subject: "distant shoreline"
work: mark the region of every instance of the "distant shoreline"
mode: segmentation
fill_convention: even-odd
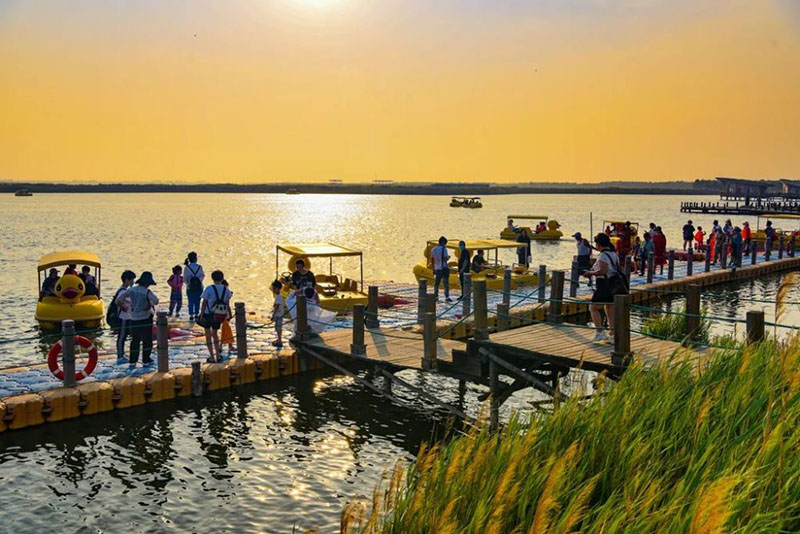
[[[6,182],[0,184],[0,193],[13,193],[21,189],[28,189],[32,194],[43,193],[243,193],[284,194],[291,189],[300,194],[344,194],[478,196],[521,194],[615,194],[638,195],[717,195],[721,191],[710,183],[701,187],[691,182],[682,183],[670,182],[666,185],[637,182],[630,185],[610,184],[529,185],[479,184],[460,183],[450,184],[410,184],[398,183],[384,184],[360,183],[327,184],[323,183],[297,184],[284,183],[276,184],[87,184],[38,183]]]

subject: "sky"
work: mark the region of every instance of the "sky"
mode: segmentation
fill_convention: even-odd
[[[519,181],[687,180],[725,176],[760,178],[800,177],[800,0],[95,0],[0,0],[0,180],[175,182],[372,181]]]

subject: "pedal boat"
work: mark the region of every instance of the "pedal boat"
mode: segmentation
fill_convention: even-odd
[[[102,300],[99,296],[85,295],[86,289],[82,279],[76,275],[62,275],[56,282],[54,288],[55,296],[47,296],[41,297],[36,306],[35,317],[42,330],[56,331],[61,329],[62,321],[69,319],[75,321],[76,329],[81,330],[92,329],[100,327],[105,314]],[[99,257],[95,254],[77,251],[65,251],[48,254],[40,259],[37,267],[39,283],[38,290],[41,291],[43,280],[50,268],[64,267],[71,264],[80,266],[87,265],[94,268],[94,275],[97,282],[98,293],[100,292],[101,268]]]
[[[520,226],[517,230],[507,227],[502,230],[500,237],[506,240],[516,240],[519,232],[525,231],[532,241],[555,241],[559,240],[563,237],[563,233],[560,229],[560,224],[555,220],[549,220],[546,215],[508,215],[506,219],[511,219],[515,221],[520,220],[544,221],[548,229],[537,232],[529,226]]]

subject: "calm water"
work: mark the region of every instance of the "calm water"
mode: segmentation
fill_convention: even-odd
[[[40,532],[58,524],[62,531],[150,532],[169,531],[292,532],[292,527],[320,527],[322,532],[336,532],[341,507],[353,496],[370,494],[381,473],[399,458],[409,458],[425,440],[435,437],[442,425],[433,422],[423,404],[408,397],[413,407],[400,409],[341,377],[313,374],[214,394],[199,400],[189,399],[0,435],[0,503],[5,527],[16,532]],[[425,241],[445,234],[453,238],[496,237],[509,213],[543,213],[559,220],[566,234],[589,231],[589,211],[594,213],[594,231],[599,231],[603,217],[625,218],[645,224],[653,220],[665,229],[670,245],[675,245],[686,217],[678,212],[680,196],[527,195],[486,197],[483,210],[449,209],[447,197],[183,194],[65,195],[0,196],[0,266],[7,282],[0,296],[5,321],[0,336],[0,366],[41,359],[33,316],[37,292],[35,267],[39,256],[58,249],[85,249],[98,253],[104,262],[103,285],[114,288],[122,269],[152,270],[160,283],[189,250],[196,250],[205,269],[223,268],[237,296],[252,310],[263,311],[272,305],[266,288],[275,275],[275,243],[327,241],[364,250],[365,279],[413,282],[412,266],[421,259]],[[716,315],[742,318],[747,307],[772,307],[748,300],[773,299],[781,277],[774,276],[747,283],[741,290],[715,289],[704,301]],[[474,412],[481,388],[470,386],[461,400],[454,381],[408,374],[407,378]],[[533,245],[534,262],[566,268],[574,251],[570,240]],[[531,396],[516,394],[505,408],[523,409]],[[356,261],[340,263],[336,271],[357,275]],[[797,321],[796,305],[784,321]],[[733,325],[721,325],[716,332],[732,331]],[[165,283],[154,290],[166,298]],[[711,217],[694,223],[710,225]]]

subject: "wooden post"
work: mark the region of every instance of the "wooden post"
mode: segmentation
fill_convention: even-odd
[[[711,260],[711,256],[714,252],[712,248],[710,246],[706,248],[705,259],[705,272],[710,272]]]
[[[424,315],[425,311],[425,301],[427,293],[427,279],[420,279],[418,282],[418,324],[423,324]]]
[[[198,397],[202,395],[203,391],[203,377],[201,365],[201,362],[197,361],[192,362],[192,388],[193,396]]]
[[[647,282],[648,284],[653,282],[654,270],[654,252],[649,252],[647,259]]]
[[[236,345],[237,349],[237,358],[248,358],[247,337],[247,317],[245,303],[243,302],[236,302],[234,306],[235,310]]]
[[[487,297],[486,290],[486,280],[477,280],[473,282],[473,292],[475,297],[474,308],[474,316],[475,338],[479,340],[488,339]]]
[[[625,271],[625,275],[627,279],[629,284],[630,284],[631,274],[633,262],[633,260],[632,256],[626,255],[625,258],[625,266],[624,264]]]
[[[366,354],[366,348],[364,340],[365,314],[365,308],[363,304],[356,304],[353,308],[353,333],[351,347],[351,354],[355,356],[362,356]]]
[[[756,265],[757,261],[757,243],[753,240],[751,238],[751,263],[752,265]]]
[[[169,371],[168,333],[168,326],[167,315],[165,311],[158,311],[157,314],[156,324],[157,358],[157,371],[160,373],[164,373]]]
[[[700,285],[692,284],[686,287],[686,335],[689,340],[695,340],[700,329]]]
[[[373,286],[368,287],[368,303],[365,318],[365,323],[367,328],[379,328],[378,303],[378,286]]]
[[[720,258],[720,266],[722,270],[726,269],[728,265],[728,259],[727,246],[723,246]]]
[[[784,236],[782,233],[779,237],[779,242],[778,259],[783,259],[784,251]]]
[[[616,295],[614,298],[614,348],[612,352],[612,365],[619,367],[627,367],[631,355],[630,344],[630,295]]]
[[[490,414],[489,429],[492,433],[497,432],[499,425],[499,401],[497,397],[498,393],[499,380],[497,366],[490,358],[489,363],[490,395]]]
[[[426,370],[435,370],[437,366],[436,332],[435,315],[429,312],[426,312],[423,324],[423,353],[422,368]]]
[[[579,265],[577,261],[573,261],[571,265],[570,287],[569,292],[569,296],[573,298],[577,296],[579,270],[578,269]]]
[[[694,252],[692,247],[689,247],[688,250],[687,263],[686,276],[688,277],[693,275],[693,260]]]
[[[507,268],[504,271],[503,284],[502,303],[506,305],[506,306],[510,306],[511,289],[512,273],[511,269]]]
[[[509,326],[509,305],[502,303],[497,305],[497,319],[496,317],[497,330],[498,332],[507,330]]]
[[[764,339],[765,333],[765,316],[763,311],[759,310],[751,310],[746,313],[746,335],[748,344],[756,343]]]
[[[296,314],[295,339],[302,341],[310,338],[311,334],[311,330],[308,321],[306,297],[302,294],[297,296],[296,301]]]
[[[73,320],[62,320],[62,342],[63,374],[64,372],[63,385],[66,387],[71,387],[76,385],[75,374],[75,328]]]
[[[668,251],[668,280],[674,280],[674,270],[675,252],[674,248]]]
[[[433,313],[436,318],[437,312],[437,302],[438,300],[435,294],[431,293],[426,295],[425,304],[425,313]]]
[[[471,313],[471,301],[472,297],[471,292],[472,292],[471,273],[465,273],[464,278],[464,287],[462,287],[462,317],[464,318],[468,317]]]
[[[549,321],[556,323],[560,323],[562,320],[562,311],[563,295],[565,272],[562,270],[556,270],[552,272],[551,279],[551,287],[549,307]]]
[[[544,303],[545,301],[546,275],[547,269],[546,265],[540,264],[538,271],[538,276],[537,299],[538,303]]]

